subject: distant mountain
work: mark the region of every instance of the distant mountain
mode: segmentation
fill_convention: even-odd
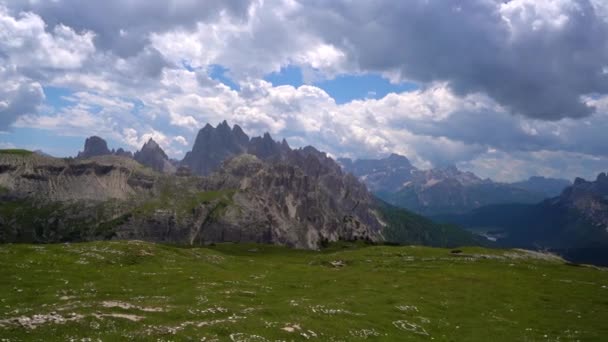
[[[437,225],[429,220],[382,202],[372,195],[357,178],[344,172],[332,158],[310,146],[292,150],[285,141],[276,143],[268,134],[251,140],[236,126],[231,128],[224,122],[215,128],[209,125],[199,132],[196,143],[186,161],[199,172],[210,173],[206,176],[192,176],[188,165],[181,166],[180,171],[170,175],[157,172],[168,161],[162,149],[151,139],[134,158],[139,161],[114,155],[104,155],[87,158],[61,159],[42,156],[24,151],[0,151],[0,242],[58,242],[103,239],[133,239],[184,244],[205,244],[217,242],[251,242],[280,244],[301,248],[318,248],[329,242],[340,240],[358,240],[442,246],[471,245],[478,243],[471,233],[449,225]],[[108,152],[95,138],[86,151]]]
[[[488,179],[482,179],[471,172],[464,172],[459,170],[454,166],[450,166],[426,170],[420,170],[413,166],[406,157],[393,154],[387,158],[374,160],[373,159],[353,161],[349,159],[339,159],[340,163],[345,170],[352,173],[365,183],[375,194],[390,204],[411,210],[420,214],[429,216],[452,213],[463,213],[485,205],[503,203],[536,203],[542,201],[546,196],[540,193],[528,190],[521,186],[494,182]]]
[[[368,187],[372,192],[392,192],[405,186],[412,178],[413,173],[419,171],[410,162],[406,157],[396,154],[392,154],[387,158],[378,160],[368,159],[363,159],[354,161],[344,158],[338,159],[338,161],[346,171],[360,178]]]
[[[103,138],[96,136],[92,136],[86,139],[83,151],[78,153],[77,158],[84,159],[101,156],[110,155],[122,156],[123,157],[132,158],[133,156],[131,152],[126,151],[121,148],[115,151],[108,148],[107,143]]]
[[[602,172],[595,181],[588,181],[578,178],[558,196],[533,205],[513,204],[482,207],[463,215],[447,215],[435,218],[441,221],[462,225],[496,240],[501,246],[546,249],[553,250],[576,261],[608,265],[608,177]]]
[[[512,186],[518,187],[531,192],[545,195],[547,198],[554,197],[560,195],[563,190],[568,186],[573,185],[571,181],[563,179],[546,178],[544,177],[535,176],[528,179],[528,180],[517,182],[511,183]]]
[[[224,160],[245,153],[251,154],[263,160],[283,158],[287,152],[291,150],[285,139],[281,143],[274,141],[268,132],[260,137],[249,138],[243,131],[240,126],[235,125],[231,128],[225,120],[216,127],[207,124],[203,129],[199,131],[192,150],[186,154],[180,165],[187,167],[195,174],[204,176],[218,170]]]
[[[225,120],[215,128],[208,123],[204,128],[200,130],[197,136],[193,147],[191,151],[187,153],[181,163],[181,165],[189,167],[194,174],[201,175],[208,175],[213,171],[217,170],[223,161],[229,158],[246,152],[249,142],[249,138],[237,124],[231,129]]]
[[[151,138],[142,148],[142,149],[134,154],[134,159],[143,165],[147,166],[158,172],[165,173],[174,173],[176,170],[175,166],[171,163],[168,157],[161,147]]]
[[[107,143],[105,140],[97,136],[92,136],[87,138],[85,142],[84,149],[82,152],[79,152],[77,157],[82,159],[106,155],[111,155],[112,153],[108,148]]]

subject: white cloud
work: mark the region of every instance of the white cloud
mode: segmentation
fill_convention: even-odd
[[[568,175],[597,169],[606,156],[608,121],[608,77],[604,72],[608,55],[607,5],[600,1],[548,1],[515,0],[508,2],[477,0],[464,2],[458,7],[421,0],[399,3],[393,1],[355,2],[340,0],[329,2],[284,0],[161,1],[109,0],[101,2],[0,0],[0,49],[0,131],[17,121],[16,126],[49,130],[58,134],[77,136],[99,134],[136,149],[152,136],[173,157],[181,157],[202,125],[224,121],[241,124],[250,135],[270,131],[275,138],[286,137],[293,146],[312,144],[336,156],[374,157],[392,152],[404,153],[421,167],[450,162],[480,170],[482,174],[506,180],[534,172]],[[418,81],[421,90],[340,104],[309,82],[342,74],[361,74],[376,72],[396,80]],[[301,67],[307,86],[273,86],[261,77],[288,65]],[[67,105],[56,108],[47,102],[43,115],[36,115],[44,98],[43,86],[65,87],[72,91]],[[221,64],[241,89],[236,91],[207,75],[210,65]],[[581,167],[566,166],[579,160]]]
[[[9,62],[22,67],[44,67],[64,69],[71,69],[81,67],[84,62],[95,50],[93,42],[94,34],[90,32],[77,33],[72,29],[61,24],[57,25],[48,32],[45,22],[36,13],[22,12],[16,17],[11,16],[6,8],[0,4],[0,52],[6,56]]]

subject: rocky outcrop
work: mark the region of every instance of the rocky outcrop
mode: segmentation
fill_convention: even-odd
[[[168,156],[166,154],[160,146],[151,138],[146,144],[144,144],[141,150],[135,153],[134,159],[143,165],[149,167],[154,170],[161,173],[175,173],[176,169],[169,160]]]
[[[97,136],[93,136],[86,139],[84,149],[82,152],[79,152],[77,158],[85,159],[98,156],[111,155],[112,153],[108,148],[107,143],[105,140]]]
[[[281,143],[277,142],[273,140],[269,133],[265,133],[262,137],[255,137],[251,139],[248,145],[247,149],[247,153],[254,155],[259,158],[264,160],[269,159],[281,159],[287,153],[291,150],[289,146],[285,140]]]
[[[604,173],[600,173],[597,177],[595,181],[587,181],[581,178],[577,178],[572,186],[565,189],[560,196],[548,201],[552,206],[559,206],[566,209],[574,210],[580,215],[590,222],[599,227],[603,227],[608,233],[608,176]]]
[[[112,149],[112,150],[109,149],[107,143],[103,138],[96,136],[91,136],[85,140],[84,150],[81,152],[79,152],[76,158],[81,159],[85,159],[94,157],[111,155],[128,158],[134,158],[132,153],[121,148],[117,150]]]
[[[207,124],[204,128],[200,130],[196,138],[192,151],[188,152],[180,164],[189,167],[194,174],[201,175],[208,175],[212,172],[218,169],[223,161],[233,156],[241,154],[246,152],[249,142],[249,138],[237,124],[231,129],[225,120],[216,127]]]
[[[135,194],[148,191],[153,187],[156,175],[144,169],[133,160],[109,155],[84,159],[65,160],[33,154],[28,156],[0,154],[0,186],[9,189],[12,194],[17,197],[34,197],[39,200],[54,201],[96,200],[101,201],[112,199],[126,199]]]

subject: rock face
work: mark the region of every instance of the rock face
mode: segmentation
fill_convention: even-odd
[[[272,158],[265,148],[254,151],[269,158],[265,160],[249,154],[239,154],[223,162],[217,171],[208,177],[176,176],[162,176],[131,160],[114,156],[105,156],[86,159],[67,160],[44,157],[38,155],[24,156],[0,155],[0,185],[18,200],[31,199],[35,202],[29,210],[36,212],[47,205],[56,209],[43,210],[34,223],[19,223],[19,217],[2,217],[0,224],[10,222],[5,235],[0,234],[0,241],[30,241],[26,237],[39,241],[60,241],[74,234],[73,226],[84,227],[77,229],[80,239],[108,238],[131,239],[192,244],[203,244],[217,242],[257,242],[281,244],[301,248],[316,248],[328,241],[359,239],[373,241],[382,241],[382,224],[374,205],[374,198],[354,176],[344,174],[334,161],[312,147],[297,150],[285,150],[282,158]],[[140,160],[148,155],[157,156],[157,146],[152,140],[135,156]],[[284,143],[265,144],[272,138],[261,138],[262,147],[274,146],[282,148]],[[82,207],[84,202],[92,205]]]
[[[82,152],[79,152],[76,158],[79,159],[86,159],[94,157],[102,156],[113,155],[126,158],[134,158],[132,153],[121,148],[117,150],[109,150],[106,142],[103,138],[96,136],[92,136],[86,139],[84,149]]]
[[[109,155],[84,159],[66,160],[32,154],[28,156],[24,156],[0,154],[0,185],[10,190],[13,195],[20,198],[29,197],[34,197],[39,200],[52,201],[100,200],[117,199],[126,199],[139,193],[144,193],[151,189],[155,182],[156,176],[142,167],[134,161],[127,159]]]
[[[182,165],[176,174],[162,174],[154,170],[165,171],[168,158],[152,139],[135,156],[136,160],[110,155],[71,160],[58,159],[31,154],[0,154],[0,196],[4,201],[0,201],[0,242],[51,242],[117,238],[188,244],[205,244],[219,242],[251,242],[280,244],[301,248],[317,248],[330,241],[345,240],[383,241],[385,232],[394,232],[400,243],[426,243],[443,246],[452,244],[451,236],[458,236],[458,245],[475,243],[465,232],[456,233],[454,228],[439,227],[429,221],[378,201],[357,178],[344,172],[334,160],[311,146],[292,150],[285,141],[275,142],[269,134],[250,140],[237,125],[231,129],[225,122],[214,128],[208,125],[200,132],[193,150],[185,160],[200,173],[211,173],[205,177],[193,175],[188,165]]]
[[[225,120],[215,128],[208,124],[200,130],[196,138],[192,151],[188,152],[180,164],[189,167],[194,174],[201,175],[207,175],[218,169],[223,161],[233,156],[241,154],[246,152],[249,142],[249,138],[237,124],[231,129]]]
[[[248,145],[247,150],[248,153],[257,157],[263,160],[272,159],[280,159],[286,155],[291,150],[289,146],[285,140],[281,143],[277,142],[273,140],[269,133],[265,133],[262,137],[255,137],[251,139]]]
[[[546,196],[515,185],[494,182],[488,179],[481,179],[473,173],[460,171],[454,166],[443,167],[427,170],[420,170],[413,166],[406,157],[393,154],[387,158],[376,160],[361,160],[339,159],[341,164],[345,171],[352,173],[367,185],[377,196],[394,205],[411,210],[420,214],[432,216],[446,214],[463,213],[486,205],[504,203],[537,203],[543,200]]]
[[[176,169],[169,160],[168,156],[166,154],[158,144],[151,138],[142,148],[142,149],[134,154],[134,159],[143,165],[149,167],[154,170],[161,173],[175,173]]]
[[[373,198],[356,178],[343,174],[337,164],[319,152],[327,160],[320,160],[311,148],[291,151],[285,160],[264,161],[253,155],[242,154],[229,159],[204,182],[204,189],[226,194],[192,210],[193,214],[184,221],[173,210],[157,209],[152,217],[136,218],[119,231],[118,238],[151,240],[176,239],[183,243],[201,244],[226,241],[242,242],[272,243],[301,248],[318,248],[321,244],[330,241],[359,239],[373,241],[383,240],[381,233],[383,226],[375,211]]]
[[[608,176],[604,173],[600,173],[595,181],[586,181],[580,178],[576,179],[573,185],[565,189],[560,196],[548,201],[551,205],[560,206],[564,208],[573,209],[587,220],[591,222],[598,227],[602,227],[608,234]]]
[[[85,143],[84,150],[78,154],[77,158],[84,159],[99,156],[109,155],[113,153],[108,149],[107,142],[103,139],[97,136],[93,136],[86,139]]]

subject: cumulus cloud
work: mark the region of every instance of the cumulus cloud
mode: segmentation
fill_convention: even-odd
[[[479,0],[448,2],[417,0],[403,2],[385,1],[212,0],[208,1],[174,0],[167,1],[113,0],[92,3],[74,0],[46,1],[0,0],[0,73],[0,132],[12,126],[45,129],[64,136],[101,135],[135,149],[152,136],[173,157],[181,157],[205,122],[215,124],[224,120],[242,125],[252,135],[268,131],[277,138],[286,137],[292,146],[314,145],[336,156],[377,157],[393,152],[405,154],[419,166],[428,167],[452,163],[503,180],[535,173],[572,176],[599,169],[608,157],[605,149],[608,126],[608,6],[599,0],[517,0],[507,1]],[[420,86],[416,91],[389,94],[381,99],[360,99],[341,105],[312,82],[342,74],[363,74],[376,72],[394,81],[411,80]],[[305,86],[274,86],[262,77],[292,64],[302,70]],[[61,105],[46,103],[40,116],[46,86],[68,89]],[[209,75],[213,65],[221,65],[238,86],[236,91]]]
[[[581,101],[581,96],[593,93],[607,94],[608,90],[608,76],[602,71],[608,59],[608,27],[606,23],[605,10],[601,11],[598,5],[587,0],[528,0],[496,1],[479,0],[450,2],[416,0],[396,3],[392,1],[356,2],[339,0],[330,2],[318,1],[302,2],[301,13],[307,24],[329,43],[344,51],[350,63],[363,70],[374,70],[382,72],[398,72],[401,78],[426,83],[440,81],[447,82],[457,94],[483,92],[514,112],[534,118],[555,120],[566,117],[584,117],[594,112],[594,108]]]
[[[91,31],[96,33],[95,42],[102,50],[110,50],[122,57],[129,57],[137,54],[149,44],[149,33],[165,31],[178,27],[194,27],[198,22],[211,20],[223,13],[237,19],[247,17],[250,0],[209,0],[203,1],[181,0],[156,1],[136,0],[112,0],[88,2],[77,0],[43,1],[4,0],[9,8],[19,11],[31,11],[36,13],[51,27],[62,24],[79,31]]]
[[[88,31],[80,34],[76,32],[71,28],[61,24],[55,25],[49,33],[45,23],[37,14],[29,12],[22,12],[16,17],[11,16],[6,8],[0,4],[0,55],[6,56],[9,63],[22,67],[45,67],[63,69],[79,68],[88,56],[95,51],[93,41],[94,34]]]
[[[13,66],[0,66],[0,78],[2,81],[2,87],[0,87],[0,131],[6,131],[20,116],[28,114],[35,114],[41,105],[44,98],[44,93],[40,84],[19,75]]]

